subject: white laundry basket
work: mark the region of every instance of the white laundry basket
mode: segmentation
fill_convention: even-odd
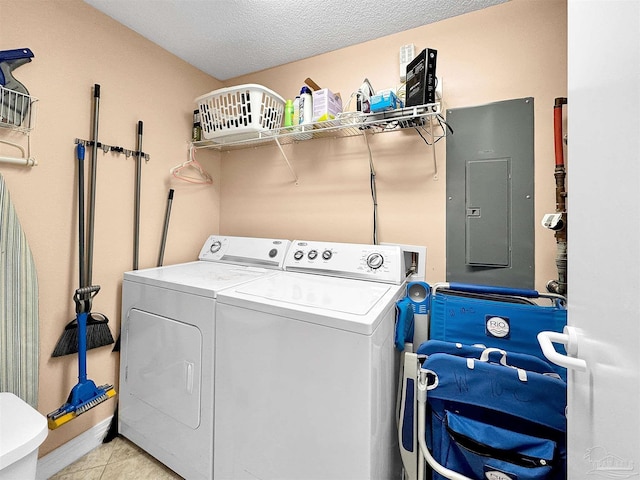
[[[257,133],[276,128],[282,127],[285,100],[276,93],[260,85],[254,84],[247,84],[213,91],[195,99],[200,112],[203,139],[212,140],[230,136],[234,141],[258,137]]]
[[[36,478],[36,472],[38,452],[39,447],[48,435],[47,418],[12,393],[2,392],[0,396],[0,480],[27,480]]]

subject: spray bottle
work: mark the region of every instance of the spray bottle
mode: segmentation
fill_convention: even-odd
[[[313,127],[309,125],[312,123],[313,107],[311,90],[307,86],[303,86],[300,92],[299,101],[299,123],[301,127],[301,131],[310,131]],[[305,133],[297,136],[296,138],[302,140],[312,138],[312,133]]]

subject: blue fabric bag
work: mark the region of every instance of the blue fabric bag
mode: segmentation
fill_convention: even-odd
[[[495,478],[517,480],[566,480],[566,383],[559,378],[529,371],[442,353],[434,353],[425,360],[421,370],[428,372],[431,379],[427,395],[428,408],[426,440],[432,455],[440,465],[472,478]],[[434,472],[433,479],[438,480],[446,478]]]

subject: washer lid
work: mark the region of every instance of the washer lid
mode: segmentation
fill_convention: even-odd
[[[250,295],[298,306],[305,306],[355,315],[366,315],[389,289],[388,285],[337,278],[326,278],[312,275],[296,274],[281,275],[276,279],[260,280],[238,287],[236,291]]]
[[[273,276],[256,280],[222,292],[218,297],[218,302],[241,306],[294,318],[300,320],[369,335],[373,332],[381,320],[382,315],[395,301],[402,286],[357,280],[289,272],[281,272]]]
[[[126,272],[123,279],[135,282],[215,298],[219,290],[243,283],[263,276],[273,274],[274,270],[252,267],[246,267],[202,261]]]
[[[37,450],[48,434],[47,422],[46,418],[14,394],[3,391],[0,395],[0,470],[23,458],[33,451]]]

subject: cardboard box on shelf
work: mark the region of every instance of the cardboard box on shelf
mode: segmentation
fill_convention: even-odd
[[[313,92],[313,109],[312,122],[320,122],[335,119],[336,115],[342,112],[342,101],[339,94],[335,94],[327,88],[323,88]]]
[[[397,109],[403,107],[404,105],[401,99],[398,99],[396,95],[393,91],[385,91],[375,95],[371,97],[371,112],[377,112]]]

